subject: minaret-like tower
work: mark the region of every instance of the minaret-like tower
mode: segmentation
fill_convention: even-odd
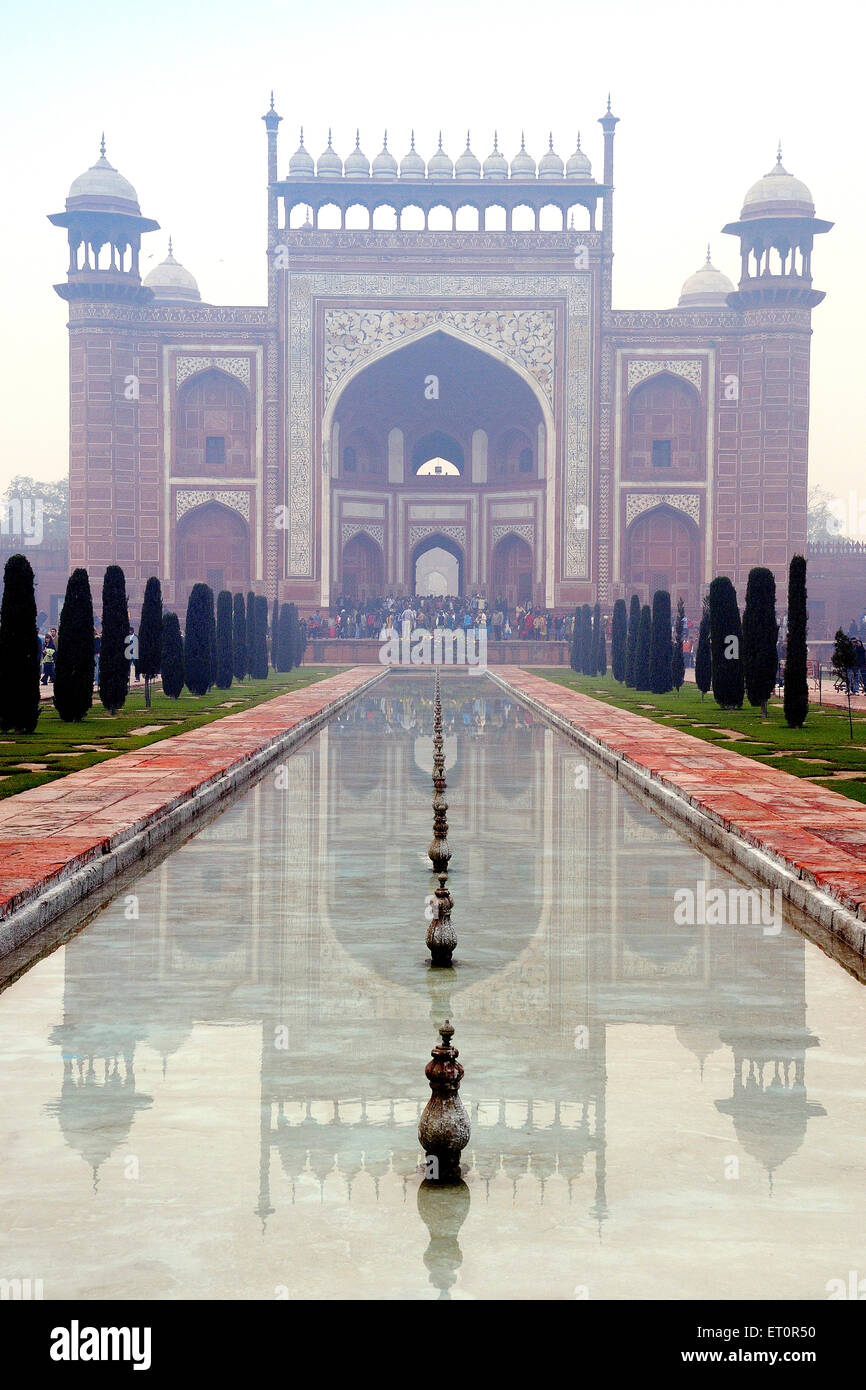
[[[67,228],[69,249],[68,283],[55,286],[57,293],[66,300],[79,299],[122,300],[140,302],[152,299],[151,291],[142,287],[139,269],[139,258],[142,233],[159,229],[158,222],[142,216],[135,189],[106,159],[104,134],[101,139],[99,160],[72,183],[64,212],[49,215],[49,222]]]
[[[606,113],[599,120],[603,130],[604,146],[603,171],[603,185],[605,190],[603,198],[602,249],[603,256],[602,271],[602,307],[610,310],[612,302],[613,213],[614,137],[619,118],[612,114],[610,94],[608,94]]]
[[[103,137],[98,161],[72,182],[64,211],[48,216],[53,225],[67,228],[69,251],[67,281],[54,287],[69,306],[70,374],[70,567],[86,566],[97,605],[102,576],[107,564],[120,563],[126,575],[128,596],[134,605],[142,598],[145,578],[159,572],[162,559],[158,487],[161,454],[157,338],[141,317],[155,297],[153,288],[143,285],[138,264],[142,233],[159,229],[157,221],[142,216],[134,187],[107,161]]]
[[[817,218],[809,189],[784,169],[780,144],[775,166],[748,190],[739,221],[727,224],[722,231],[740,237],[741,259],[741,276],[738,290],[727,300],[732,307],[745,308],[768,304],[799,304],[811,309],[824,298],[824,293],[812,289],[811,254],[815,235],[829,231],[834,224]]]
[[[825,296],[812,288],[811,255],[814,235],[830,230],[832,223],[817,219],[810,190],[783,167],[780,147],[775,166],[747,191],[739,220],[728,224],[722,230],[741,239],[741,277],[737,289],[726,297],[729,306],[741,312],[741,332],[722,346],[717,393],[721,464],[715,480],[716,528],[712,572],[729,574],[742,594],[750,567],[761,564],[774,570],[780,606],[784,610],[788,566],[792,554],[805,552],[807,526],[808,446],[811,310]]]

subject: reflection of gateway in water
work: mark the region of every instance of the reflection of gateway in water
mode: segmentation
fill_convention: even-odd
[[[418,733],[430,727],[429,691],[420,688],[396,700],[367,697],[288,760],[290,790],[278,793],[269,778],[139,882],[140,916],[130,931],[121,898],[66,947],[64,1020],[51,1037],[63,1049],[64,1083],[56,1112],[67,1141],[95,1170],[128,1136],[137,1108],[153,1103],[135,1091],[132,1055],[140,1042],[171,1058],[200,1022],[262,1024],[259,1213],[263,1219],[303,1181],[341,1183],[347,1201],[358,1181],[405,1184],[417,1181],[417,1122],[426,1098],[422,1071],[437,1021],[455,1008],[468,1072],[464,1090],[474,1133],[463,1167],[490,1189],[505,1182],[521,1203],[559,1183],[600,1223],[606,1218],[606,1043],[608,1028],[629,1024],[668,1025],[699,1063],[723,1045],[732,1048],[732,1095],[715,1101],[745,1150],[771,1174],[801,1146],[809,1117],[825,1113],[805,1096],[805,1054],[817,1041],[805,1025],[805,942],[791,930],[768,939],[758,927],[678,927],[660,909],[695,866],[695,851],[597,771],[592,774],[592,795],[574,790],[578,753],[499,696],[484,704],[482,733],[462,719],[477,706],[445,691],[446,720],[458,745],[449,790],[465,865],[451,882],[470,957],[450,978],[423,970],[423,902],[430,880],[418,862],[429,815],[425,798],[412,806],[416,753]],[[345,793],[352,768],[365,776],[376,768],[360,801]],[[370,725],[390,728],[371,754]],[[473,899],[474,883],[493,897],[486,907]],[[453,1241],[450,1216],[433,1240]],[[274,1153],[287,1183],[274,1184]]]

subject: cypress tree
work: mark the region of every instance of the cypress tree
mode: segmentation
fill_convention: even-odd
[[[279,672],[288,672],[291,668],[291,660],[292,656],[289,605],[285,603],[280,606],[278,618],[274,651],[274,667]]]
[[[671,598],[669,592],[661,590],[654,593],[652,609],[652,623],[650,669],[650,688],[653,693],[660,694],[668,693],[672,688],[671,670],[672,658],[671,614]]]
[[[138,659],[136,665],[137,673],[145,678],[145,707],[150,709],[151,703],[150,683],[160,672],[163,611],[161,586],[158,578],[152,577],[147,580],[140,619],[138,638]]]
[[[580,671],[580,652],[581,630],[582,620],[580,607],[576,607],[573,617],[573,622],[569,656],[569,663],[572,670],[576,672]]]
[[[254,673],[255,622],[255,605],[256,595],[251,589],[246,596],[246,614],[247,674],[252,677]]]
[[[247,658],[246,609],[244,597],[241,593],[235,593],[233,603],[232,644],[233,654],[233,673],[235,680],[241,681],[246,677],[248,664]]]
[[[802,555],[795,555],[790,562],[788,592],[788,613],[784,686],[784,715],[789,727],[802,727],[807,717],[809,706],[807,666],[807,614],[806,561]]]
[[[221,689],[227,689],[231,687],[233,676],[233,603],[231,593],[227,590],[221,590],[218,596],[217,605],[217,667],[215,684]]]
[[[270,663],[275,669],[279,669],[277,662],[279,653],[279,637],[280,605],[277,599],[274,599],[271,612],[270,641]]]
[[[86,569],[78,568],[69,576],[58,629],[53,702],[60,719],[65,722],[79,722],[92,707],[95,670],[94,641],[94,619],[91,590]]]
[[[695,658],[695,677],[696,683],[702,694],[702,700],[712,684],[712,659],[711,654],[709,600],[705,595],[702,602],[702,612]]]
[[[130,641],[130,626],[124,572],[119,565],[109,565],[105,571],[102,593],[102,627],[99,660],[99,697],[106,711],[113,715],[124,706],[129,687],[130,667],[134,646]]]
[[[163,615],[160,663],[161,667],[163,692],[170,698],[178,699],[184,687],[184,648],[177,614],[167,610]]]
[[[683,649],[685,629],[685,611],[683,598],[679,596],[677,602],[677,614],[674,629],[674,638],[671,662],[671,679],[673,687],[679,692],[684,680],[685,663]]]
[[[599,625],[598,639],[596,647],[596,674],[602,676],[606,675],[607,667],[606,639],[604,625]]]
[[[601,647],[603,643],[603,632],[601,618],[600,603],[594,605],[593,613],[591,670],[590,674],[595,675],[600,674],[601,652]]]
[[[215,603],[213,590],[209,588],[210,596],[210,602],[208,608],[208,644],[210,675],[209,683],[212,687],[216,682],[218,660],[217,649]]]
[[[592,612],[590,604],[584,603],[582,609],[581,672],[589,676],[594,675]]]
[[[625,681],[626,663],[627,613],[625,601],[621,598],[616,600],[613,611],[611,649],[611,662],[612,674],[617,681],[621,682]]]
[[[255,596],[254,611],[254,669],[252,673],[255,679],[267,680],[269,667],[267,646],[268,628],[268,604],[265,596]]]
[[[204,695],[212,684],[212,652],[211,648],[213,621],[213,593],[209,586],[203,583],[197,583],[193,586],[188,602],[184,638],[184,653],[183,662],[185,683],[192,694],[198,696]]]
[[[25,556],[17,554],[9,557],[5,565],[2,604],[0,608],[0,730],[31,734],[35,731],[40,711],[40,660],[33,569]]]
[[[634,593],[631,597],[627,629],[625,675],[625,683],[627,687],[635,687],[635,666],[641,611],[640,600]]]
[[[650,689],[650,669],[652,638],[652,619],[649,605],[643,605],[640,611],[640,617],[634,667],[634,688],[639,691],[645,691]]]
[[[297,607],[293,602],[288,605],[289,611],[289,649],[290,663],[287,669],[298,667],[302,663],[304,649],[306,644],[305,635],[298,619]]]
[[[710,635],[712,666],[712,686],[714,697],[722,708],[742,708],[744,696],[744,682],[742,656],[742,627],[735,588],[727,576],[719,576],[712,581],[709,589]]]
[[[749,572],[743,618],[743,662],[746,693],[752,706],[760,705],[763,718],[767,719],[767,703],[775,687],[778,668],[778,636],[779,626],[776,615],[775,579],[772,571],[764,567],[754,567]]]

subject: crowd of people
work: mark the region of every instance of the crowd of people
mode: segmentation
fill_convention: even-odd
[[[45,625],[38,630],[38,637],[41,677],[41,686],[47,686],[53,684],[55,673],[55,666],[57,646],[58,630],[56,625],[52,626]],[[94,653],[98,661],[100,649],[100,636],[98,630],[94,627]]]
[[[318,638],[387,640],[394,634],[400,635],[408,623],[410,631],[417,628],[485,631],[488,640],[497,641],[515,638],[526,640],[570,640],[573,614],[557,614],[529,603],[510,606],[500,597],[489,603],[480,592],[470,596],[409,596],[391,595],[382,598],[357,600],[345,596],[339,597],[330,613],[316,613],[306,620],[307,634],[310,639]]]

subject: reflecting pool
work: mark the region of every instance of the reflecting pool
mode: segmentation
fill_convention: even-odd
[[[788,923],[677,921],[682,891],[722,889],[731,904],[743,886],[483,676],[443,678],[456,968],[429,968],[424,901],[435,885],[425,853],[431,837],[432,676],[391,674],[192,838],[122,888],[77,936],[33,966],[1,994],[0,1277],[42,1279],[45,1298],[701,1298],[826,1299],[828,1282],[865,1269],[862,1165],[866,1107],[866,998],[861,984]],[[458,1188],[423,1187],[416,1125],[429,1094],[423,1070],[444,1017],[453,1019],[473,1131]]]

